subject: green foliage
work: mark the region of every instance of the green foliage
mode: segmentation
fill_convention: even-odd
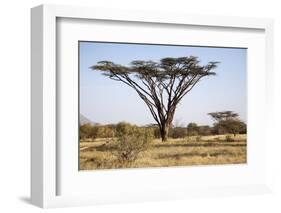
[[[79,133],[80,139],[84,139],[88,137],[90,130],[90,128],[91,126],[87,124],[83,125],[81,125],[80,128],[80,135]]]
[[[202,140],[202,136],[198,135],[199,136],[196,136],[195,140],[197,141],[195,142],[200,142]]]
[[[153,133],[153,137],[156,138],[161,138],[161,136],[160,131],[158,127],[150,127],[147,129],[150,129]]]
[[[110,138],[114,137],[116,133],[115,131],[116,131],[114,126],[112,125],[106,125],[102,126],[95,126],[95,127],[97,130],[97,138]]]
[[[224,120],[233,119],[234,119],[238,118],[238,114],[232,111],[223,111],[219,112],[212,112],[207,114],[210,115],[213,119],[214,120],[217,122]]]
[[[215,121],[213,128],[213,133],[216,134],[233,134],[235,135],[239,133],[241,134],[245,134],[247,128],[245,123],[239,119],[239,115],[236,113],[232,111],[223,111],[219,112],[216,112],[208,113]]]
[[[117,140],[113,145],[112,154],[117,157],[118,161],[119,161],[120,165],[126,166],[131,163],[135,161],[140,153],[148,149],[152,141],[153,137],[153,133],[151,130],[144,128],[137,128],[136,126],[132,126],[125,123],[123,123],[119,125],[119,130],[117,138]]]
[[[234,142],[236,140],[232,137],[230,136],[232,135],[228,135],[225,137],[225,141],[228,142]]]
[[[193,123],[189,123],[187,126],[187,135],[190,136],[195,136],[199,134],[199,128],[197,124],[192,122]]]
[[[93,140],[97,138],[98,128],[96,128],[96,127],[89,124],[85,124],[80,126],[80,139],[84,140],[87,139],[91,139]]]
[[[233,134],[235,135],[240,133],[241,134],[245,133],[246,129],[246,124],[243,122],[237,119],[229,119],[225,120],[222,120],[214,124],[214,128],[213,128],[215,133],[218,134]]]
[[[182,138],[186,137],[187,133],[187,132],[186,128],[180,127],[173,127],[175,128],[171,128],[169,131],[169,137],[174,138]]]
[[[97,138],[111,138],[115,136],[115,127],[112,125],[94,126],[90,124],[85,124],[80,126],[80,139],[83,140],[89,140],[93,141]]]
[[[204,126],[199,126],[198,129],[198,134],[202,136],[205,136],[213,134],[212,133],[212,128],[210,126],[206,125]]]
[[[131,135],[135,132],[136,132],[138,127],[136,125],[132,125],[129,123],[123,122],[121,122],[117,124],[115,128],[116,130],[116,136],[119,137],[125,135]]]
[[[246,134],[247,130],[246,124],[238,118],[238,114],[234,113],[230,111],[226,111],[222,113],[215,113],[216,117],[220,117],[220,119],[216,119],[216,121],[212,127],[206,125],[204,126],[200,126],[195,123],[189,123],[186,128],[179,125],[174,127],[170,127],[168,131],[168,136],[171,138],[186,138],[191,139],[196,141],[200,139],[201,140],[200,136],[231,134],[235,135],[238,134]],[[85,141],[94,141],[98,138],[105,138],[109,140],[114,139],[112,140],[118,139],[120,142],[121,140],[128,141],[134,141],[136,134],[139,138],[139,132],[149,132],[150,138],[160,138],[162,137],[158,126],[154,124],[151,124],[145,127],[140,127],[129,123],[123,122],[115,124],[101,125],[97,125],[85,124],[80,126],[80,140]],[[198,136],[198,139],[195,138]],[[229,115],[228,117],[225,115]]]

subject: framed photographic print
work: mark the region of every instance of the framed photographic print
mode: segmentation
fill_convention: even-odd
[[[79,170],[86,170],[122,168],[137,168],[225,164],[247,163],[246,156],[246,128],[246,48],[188,46],[176,45],[143,44],[79,41],[79,110],[79,122],[80,145]]]
[[[43,207],[85,205],[102,203],[135,202],[150,200],[162,200],[204,196],[263,193],[270,191],[269,172],[266,156],[266,148],[270,143],[270,121],[272,117],[271,110],[273,101],[270,94],[272,90],[272,33],[273,27],[272,20],[266,19],[202,16],[193,16],[185,14],[167,14],[132,11],[112,11],[105,13],[102,9],[44,5],[32,9],[32,128],[31,197],[34,204]]]

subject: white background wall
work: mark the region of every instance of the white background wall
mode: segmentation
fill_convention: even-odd
[[[275,19],[275,79],[276,115],[275,122],[276,133],[280,132],[281,126],[280,122],[281,96],[280,89],[281,77],[280,72],[281,64],[279,60],[281,53],[281,7],[276,0],[257,0],[253,1],[247,0],[178,0],[167,1],[145,0],[140,1],[118,0],[82,0],[78,1],[70,0],[43,1],[35,0],[7,0],[1,2],[0,13],[0,23],[1,28],[0,35],[0,59],[1,63],[0,92],[1,96],[0,109],[1,133],[0,160],[0,212],[36,212],[41,210],[29,204],[30,152],[30,72],[30,8],[44,3],[67,4],[85,6],[93,6],[145,10],[183,12],[194,14],[207,14],[256,17],[267,17]],[[271,142],[271,150],[274,187],[274,193],[269,195],[193,199],[182,201],[113,205],[66,209],[70,212],[82,211],[87,212],[153,212],[222,212],[281,212],[281,168],[280,164],[281,138],[276,134],[275,140]],[[63,209],[48,210],[46,211],[59,212],[65,210]]]

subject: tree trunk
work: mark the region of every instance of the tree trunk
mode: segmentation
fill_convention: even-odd
[[[162,141],[163,142],[164,142],[168,140],[168,135],[169,129],[171,126],[173,120],[175,109],[175,107],[173,107],[167,114],[167,119],[162,121],[160,125],[159,124],[160,133]]]
[[[168,135],[169,127],[165,127],[167,126],[160,128],[160,133],[162,142],[164,142],[168,140]]]

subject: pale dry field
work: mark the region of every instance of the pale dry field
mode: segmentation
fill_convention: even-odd
[[[107,145],[110,143],[108,139],[97,139],[93,142],[80,141],[80,170],[108,169],[117,168],[142,168],[157,167],[180,166],[203,165],[235,164],[242,164],[247,162],[246,154],[247,150],[246,135],[238,135],[231,141],[226,141],[226,136],[204,136],[200,138],[193,137],[182,139],[170,139],[166,142],[162,142],[157,139],[154,140],[149,149],[139,154],[137,160],[128,165],[120,165],[110,149]]]

